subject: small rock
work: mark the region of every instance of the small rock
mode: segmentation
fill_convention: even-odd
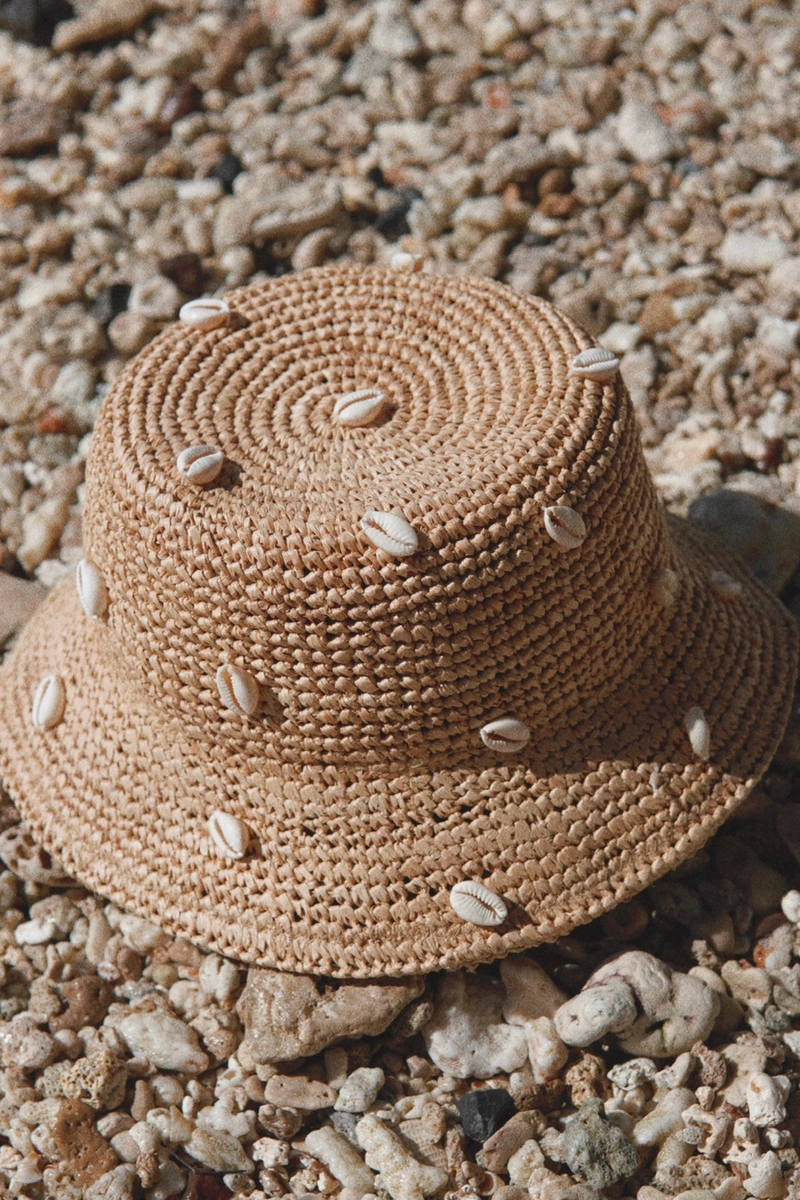
[[[683,1112],[697,1102],[695,1095],[689,1088],[678,1087],[666,1092],[658,1101],[654,1109],[644,1115],[635,1125],[631,1134],[632,1141],[635,1146],[647,1147],[663,1145],[669,1136],[683,1127]]]
[[[87,1188],[117,1165],[117,1157],[110,1145],[95,1128],[96,1113],[93,1109],[79,1100],[66,1100],[60,1103],[57,1116],[52,1129],[53,1140],[61,1158],[69,1167],[70,1173],[83,1188]]]
[[[567,994],[555,984],[541,966],[526,955],[517,953],[500,961],[500,976],[507,993],[503,1006],[503,1017],[510,1025],[522,1025],[541,1017],[553,1017],[555,1013],[568,999]]]
[[[16,554],[20,562],[27,571],[32,571],[42,563],[57,543],[66,524],[71,504],[71,497],[64,495],[55,495],[46,499],[22,519],[22,540]]]
[[[369,44],[377,53],[385,55],[392,60],[412,58],[421,50],[420,40],[407,17],[407,5],[401,0],[377,0],[373,7],[374,16],[369,35]]]
[[[366,1112],[374,1102],[385,1081],[385,1072],[379,1068],[359,1067],[347,1077],[339,1090],[334,1107],[338,1111],[357,1113]]]
[[[72,881],[57,861],[46,851],[36,843],[24,824],[20,823],[5,830],[0,835],[0,857],[12,871],[26,881],[57,887],[67,885]]]
[[[259,245],[268,240],[299,237],[315,229],[335,223],[342,209],[341,185],[334,179],[322,176],[310,176],[306,181],[286,188],[270,202],[269,209],[253,221],[251,232],[253,238]]]
[[[445,1187],[448,1181],[447,1173],[438,1167],[425,1165],[416,1160],[396,1134],[375,1116],[367,1113],[358,1123],[355,1132],[359,1142],[365,1152],[366,1163],[369,1168],[379,1173],[378,1183],[389,1193],[393,1200],[421,1200]]]
[[[48,1033],[38,1027],[39,1023],[32,1015],[23,1012],[13,1018],[0,1032],[0,1049],[5,1066],[16,1067],[23,1071],[41,1070],[53,1062],[61,1049],[59,1043]]]
[[[678,153],[680,149],[680,144],[672,132],[661,120],[655,110],[648,103],[633,100],[625,102],[620,110],[617,119],[617,137],[624,148],[637,163],[657,163]]]
[[[46,590],[37,582],[31,582],[0,571],[0,645],[4,644],[33,614],[47,594]]]
[[[598,1188],[608,1188],[634,1174],[639,1167],[639,1157],[635,1147],[625,1136],[621,1129],[604,1118],[602,1100],[586,1100],[576,1116],[566,1123],[562,1140],[562,1151],[564,1160],[571,1171],[584,1177],[589,1184]]]
[[[348,982],[327,984],[320,991],[312,977],[251,967],[248,973],[247,984],[237,1004],[237,1011],[245,1027],[244,1048],[256,1064],[278,1062],[301,1057],[311,1057],[340,1040],[381,1034],[410,1002],[422,994],[425,985],[419,977],[377,982]]]
[[[728,230],[717,252],[721,262],[728,270],[744,274],[755,274],[769,269],[789,256],[788,244],[777,233],[761,234],[748,231]]]
[[[535,1139],[530,1138],[522,1144],[520,1148],[511,1155],[507,1165],[507,1170],[510,1182],[519,1185],[529,1183],[532,1174],[536,1169],[544,1166],[545,1158],[542,1148]]]
[[[0,30],[5,30],[18,40],[24,41],[40,46],[49,46],[55,28],[58,23],[73,16],[73,9],[67,0],[6,0],[0,7]]]
[[[423,1032],[429,1055],[440,1069],[458,1078],[489,1078],[499,1073],[509,1073],[518,1069],[528,1056],[527,1038],[523,1028],[506,1024],[501,1017],[505,991],[500,984],[488,977],[457,971],[443,973],[438,980],[433,1018],[424,1026]]]
[[[746,1097],[750,1119],[757,1127],[762,1128],[780,1125],[786,1118],[786,1101],[791,1089],[791,1082],[786,1075],[770,1076],[763,1072],[755,1072],[750,1076],[747,1086]]]
[[[611,1032],[618,1032],[629,1029],[639,1015],[632,989],[622,981],[604,986],[587,987],[562,1005],[555,1015],[554,1022],[557,1033],[567,1046],[585,1047]]]
[[[134,1184],[136,1180],[136,1168],[134,1164],[124,1163],[101,1175],[85,1192],[85,1200],[129,1200],[134,1193]]]
[[[327,1084],[300,1075],[294,1076],[274,1074],[266,1082],[265,1093],[266,1101],[282,1108],[290,1108],[308,1112],[332,1107],[337,1099],[336,1094]]]
[[[748,1164],[748,1169],[750,1178],[744,1181],[747,1192],[759,1200],[778,1200],[785,1195],[785,1188],[780,1161],[777,1154],[773,1151],[769,1151]]]
[[[305,1140],[306,1149],[316,1158],[325,1165],[334,1177],[345,1187],[356,1189],[361,1195],[375,1192],[375,1175],[366,1165],[356,1149],[345,1137],[330,1126],[324,1126],[307,1134]]]
[[[60,1088],[67,1098],[83,1101],[92,1108],[98,1110],[115,1108],[123,1102],[127,1081],[127,1071],[125,1065],[107,1048],[101,1047],[65,1067],[60,1076]]]
[[[215,1171],[224,1172],[252,1170],[252,1163],[238,1139],[224,1132],[209,1130],[198,1125],[192,1132],[191,1136],[185,1147],[186,1151],[199,1162]]]
[[[68,981],[61,986],[60,993],[67,1006],[64,1011],[50,1018],[50,1027],[53,1032],[65,1029],[77,1031],[86,1026],[99,1026],[103,1020],[113,997],[113,990],[110,984],[95,975],[84,975]]]
[[[83,9],[77,18],[60,23],[56,28],[52,41],[53,50],[57,54],[99,41],[122,37],[141,26],[158,6],[157,0],[97,0],[90,8]]]
[[[0,156],[19,157],[29,156],[55,145],[67,129],[69,120],[68,110],[63,106],[40,100],[26,99],[0,105]]]
[[[485,1141],[477,1156],[477,1162],[487,1170],[497,1174],[504,1173],[509,1160],[523,1145],[542,1131],[542,1120],[538,1113],[525,1111],[515,1114],[499,1129]]]
[[[129,311],[156,321],[167,321],[175,318],[183,301],[181,294],[176,285],[169,279],[160,275],[133,286],[130,293],[128,303]]]
[[[458,1107],[464,1132],[472,1140],[482,1145],[515,1115],[516,1107],[510,1093],[503,1088],[486,1088],[484,1089],[472,1089],[458,1100]]]
[[[207,1069],[210,1058],[200,1049],[196,1032],[182,1021],[163,1012],[156,1011],[151,1013],[135,1012],[124,1018],[117,1027],[133,1055],[144,1059],[159,1068],[197,1074]]]

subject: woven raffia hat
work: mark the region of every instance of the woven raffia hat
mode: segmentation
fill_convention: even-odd
[[[796,634],[790,617],[736,560],[696,528],[664,515],[644,462],[630,402],[611,355],[546,303],[488,281],[336,266],[292,275],[231,293],[226,305],[202,303],[153,342],[121,375],[104,402],[90,450],[85,501],[85,562],[40,608],[0,672],[0,776],[34,835],[80,882],[167,929],[247,962],[330,976],[395,975],[477,963],[550,940],[627,899],[700,847],[743,797],[770,761],[787,718],[796,667]]]

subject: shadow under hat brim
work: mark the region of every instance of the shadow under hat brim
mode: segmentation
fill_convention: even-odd
[[[478,769],[452,767],[381,776],[374,768],[288,770],[277,763],[192,742],[120,673],[119,653],[106,622],[85,616],[71,579],[58,586],[27,626],[0,672],[0,777],[34,836],[82,884],[169,931],[240,960],[285,970],[337,977],[394,976],[476,964],[553,939],[630,898],[700,848],[749,791],[774,755],[790,710],[797,665],[797,631],[789,614],[725,549],[689,523],[669,518],[676,568],[692,609],[687,612],[681,594],[664,628],[681,632],[619,687],[613,703],[585,704],[567,728],[535,737],[518,758],[500,760],[488,750]],[[450,888],[466,879],[480,880],[504,899],[509,913],[502,925],[490,929],[463,922],[450,907]],[[251,851],[239,861],[222,857],[208,833],[207,818],[220,809],[244,820],[254,833]],[[61,675],[67,692],[64,717],[53,730],[37,730],[31,720],[31,698],[42,676]],[[694,757],[684,726],[685,714],[696,705],[711,729],[709,762]],[[741,595],[725,601],[707,584],[712,571],[724,571],[742,583]]]

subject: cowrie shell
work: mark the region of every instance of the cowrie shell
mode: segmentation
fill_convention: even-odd
[[[226,708],[240,715],[252,715],[258,706],[259,698],[259,685],[251,674],[242,668],[226,663],[219,667],[216,674],[216,683],[220,697]]]
[[[62,719],[65,707],[66,695],[63,680],[57,675],[51,674],[42,678],[36,689],[33,697],[31,713],[33,725],[39,730],[48,730],[54,728]]]
[[[560,505],[553,505],[544,509],[543,515],[545,528],[550,537],[564,549],[574,549],[580,546],[586,537],[586,527],[583,519],[578,512],[568,506]]]
[[[76,569],[76,589],[83,608],[87,615],[92,618],[102,617],[106,611],[108,603],[107,590],[102,575],[94,563],[84,558],[78,562]]]
[[[727,600],[733,600],[739,597],[743,591],[743,587],[742,583],[723,571],[713,571],[710,576],[710,581],[711,587],[714,592],[720,599]]]
[[[499,926],[507,917],[507,906],[499,896],[479,881],[464,881],[454,886],[450,892],[450,903],[456,914],[464,920],[479,926]]]
[[[660,568],[655,573],[652,580],[651,587],[654,597],[663,608],[671,608],[676,604],[679,587],[679,579],[677,573],[669,568]]]
[[[246,854],[251,838],[251,832],[248,826],[241,820],[220,810],[215,810],[208,819],[207,823],[210,834],[218,850],[225,856],[232,859],[240,859]]]
[[[180,308],[178,316],[181,321],[203,330],[209,330],[217,327],[225,323],[230,313],[230,308],[225,300],[207,297],[189,301]]]
[[[708,760],[710,752],[710,729],[703,711],[697,706],[693,706],[684,717],[684,725],[688,735],[691,746],[696,756],[704,761]]]
[[[223,466],[224,458],[222,452],[212,446],[204,445],[197,445],[186,448],[179,453],[176,460],[178,469],[184,481],[192,484],[203,485],[211,482],[217,478]]]
[[[505,754],[513,754],[524,748],[530,737],[530,731],[527,725],[515,718],[502,718],[484,725],[480,731],[480,736],[485,745],[490,749]]]
[[[385,404],[386,399],[385,394],[380,388],[370,387],[349,392],[339,397],[334,406],[333,415],[339,424],[348,427],[357,427],[369,425],[378,418]]]
[[[424,264],[424,256],[402,251],[395,251],[392,256],[390,262],[391,268],[398,271],[417,272],[421,270]]]
[[[620,359],[611,351],[599,346],[589,348],[581,352],[571,361],[571,372],[581,377],[601,381],[608,381],[615,375],[620,365]]]
[[[405,557],[414,554],[418,547],[418,535],[412,526],[403,518],[395,514],[371,510],[363,515],[360,520],[361,528],[376,547],[395,557]]]

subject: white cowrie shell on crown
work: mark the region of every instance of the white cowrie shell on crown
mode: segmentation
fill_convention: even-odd
[[[386,399],[385,393],[377,387],[370,387],[352,391],[340,396],[334,405],[333,414],[335,420],[340,424],[346,427],[360,427],[370,425],[379,417],[385,405]]]
[[[620,364],[620,360],[613,352],[602,347],[592,347],[580,352],[571,362],[571,372],[576,375],[602,382],[610,380],[618,371]]]
[[[246,854],[251,838],[251,833],[249,828],[244,822],[230,814],[220,810],[215,810],[208,819],[207,823],[210,834],[218,850],[226,857],[233,859],[240,859]]]
[[[450,891],[450,903],[456,914],[464,920],[479,926],[499,926],[507,917],[507,906],[501,898],[481,882],[469,880],[455,885]]]
[[[59,675],[51,674],[42,678],[35,691],[32,702],[31,715],[33,725],[39,730],[49,730],[58,725],[64,714],[66,699],[66,694],[63,681]]]
[[[487,724],[481,728],[480,735],[483,742],[490,749],[505,754],[513,754],[524,748],[530,737],[530,730],[526,724],[514,718],[501,718]]]
[[[406,557],[412,555],[418,549],[418,536],[413,527],[404,518],[392,513],[370,510],[362,516],[360,522],[362,530],[374,545],[394,557]]]
[[[82,606],[87,615],[92,618],[99,618],[105,614],[108,603],[107,590],[102,576],[96,565],[86,558],[82,558],[78,563],[76,569],[76,588]]]
[[[259,685],[251,674],[242,668],[226,663],[217,668],[216,683],[220,697],[226,708],[240,715],[250,716],[255,712],[259,701]]]
[[[225,300],[208,297],[195,299],[186,303],[180,308],[178,316],[182,322],[203,330],[208,330],[218,327],[226,322],[230,313],[230,308]]]
[[[221,451],[209,445],[201,444],[185,448],[178,454],[176,462],[180,475],[185,482],[198,485],[204,485],[214,481],[221,472],[224,461],[224,457]]]

